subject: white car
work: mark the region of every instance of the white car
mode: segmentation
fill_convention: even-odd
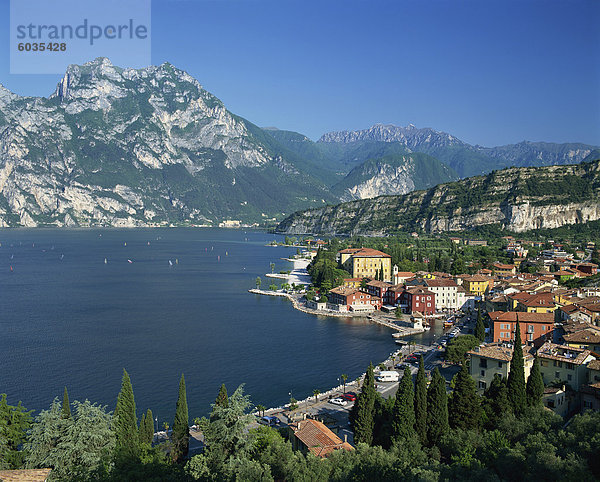
[[[329,399],[329,403],[342,406],[346,406],[348,403],[348,401],[343,399],[339,397],[338,397],[330,400]]]

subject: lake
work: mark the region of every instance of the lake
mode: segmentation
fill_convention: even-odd
[[[264,276],[273,261],[277,271],[291,268],[291,263],[279,259],[295,254],[295,248],[265,246],[268,242],[281,237],[263,232],[219,229],[158,228],[154,229],[2,229],[0,235],[0,393],[7,393],[10,405],[22,400],[24,407],[37,410],[48,408],[54,396],[61,397],[66,384],[71,400],[91,400],[114,409],[124,367],[131,376],[139,415],[149,407],[160,420],[172,423],[181,372],[185,373],[190,419],[207,414],[223,382],[231,393],[242,382],[253,403],[276,407],[289,401],[290,390],[296,400],[308,397],[316,387],[322,392],[338,384],[337,377],[346,372],[352,380],[364,372],[369,362],[378,363],[396,349],[390,330],[363,320],[313,316],[293,309],[287,299],[248,294],[259,275],[265,287],[272,282]]]

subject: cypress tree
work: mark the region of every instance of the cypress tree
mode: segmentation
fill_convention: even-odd
[[[439,371],[436,367],[433,373],[431,382],[427,391],[427,435],[428,441],[432,446],[438,444],[443,435],[447,433],[449,429],[448,418],[448,403],[445,383],[444,378],[440,375]]]
[[[496,419],[500,417],[512,408],[508,399],[507,381],[499,374],[495,374],[490,386],[485,390],[484,395],[488,406],[490,407],[492,414]]]
[[[228,408],[228,397],[227,390],[225,384],[222,384],[219,391],[218,395],[215,401],[215,405],[220,407],[223,408]]]
[[[179,461],[187,456],[189,445],[189,419],[184,375],[182,373],[179,386],[179,393],[176,408],[175,418],[173,424],[172,440],[173,440],[172,456],[174,461]]]
[[[480,398],[476,391],[476,387],[475,382],[468,372],[464,362],[457,376],[454,390],[449,402],[449,422],[452,428],[458,428],[466,430],[479,428],[481,421],[481,411]]]
[[[526,395],[526,388],[524,370],[523,352],[522,350],[520,328],[519,322],[517,317],[514,348],[510,366],[510,370],[507,383],[508,393],[508,398],[512,408],[515,413],[521,413],[525,407],[527,402]]]
[[[540,404],[544,391],[544,384],[542,376],[540,370],[538,358],[536,357],[529,377],[527,381],[526,390],[527,402],[529,406],[536,406]]]
[[[394,439],[400,442],[405,440],[415,433],[414,388],[412,378],[412,374],[409,368],[407,367],[399,384],[394,405],[392,425]]]
[[[478,312],[476,325],[474,334],[477,339],[482,343],[485,339],[485,327],[483,321],[483,319],[481,313],[481,309],[478,309]]]
[[[374,368],[371,362],[367,370],[360,393],[356,402],[356,414],[354,420],[354,439],[356,443],[364,443],[371,445],[373,440],[374,418],[374,409],[376,394],[374,383]]]
[[[70,403],[67,388],[66,386],[64,387],[63,400],[61,412],[61,418],[66,419],[70,419],[71,415]]]
[[[139,437],[140,443],[145,444],[152,444],[154,436],[154,425],[153,414],[149,408],[146,413],[142,415],[139,426]]]
[[[422,444],[425,444],[427,439],[427,382],[425,374],[423,355],[420,358],[418,371],[416,376],[415,385],[414,410],[415,414],[415,430]]]
[[[130,378],[125,368],[123,371],[121,390],[118,396],[116,407],[113,418],[113,428],[116,438],[115,450],[118,455],[128,457],[137,455],[139,446],[138,444],[139,440],[134,396]]]

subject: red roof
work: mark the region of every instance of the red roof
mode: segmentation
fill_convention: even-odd
[[[499,321],[516,322],[517,320],[522,323],[524,322],[529,323],[554,323],[554,313],[537,313],[496,311],[494,312],[490,312],[489,315],[492,321]]]
[[[294,434],[302,443],[308,447],[308,450],[318,457],[325,457],[332,453],[335,449],[353,450],[353,447],[348,443],[343,441],[321,422],[312,419],[309,419],[298,422],[296,426],[292,425],[292,429],[294,430]]]

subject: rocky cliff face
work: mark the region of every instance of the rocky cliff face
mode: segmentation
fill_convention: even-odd
[[[536,168],[513,168],[452,183],[440,185],[426,191],[416,191],[403,196],[385,196],[367,200],[357,201],[296,213],[283,221],[278,227],[279,232],[290,234],[309,233],[383,235],[401,231],[423,230],[427,232],[437,232],[467,230],[479,225],[498,224],[506,229],[517,232],[540,228],[553,228],[568,224],[583,223],[600,219],[600,160],[576,165]]]
[[[106,59],[101,58],[81,66],[70,66],[51,98],[20,97],[0,87],[0,226],[89,225],[135,226],[148,224],[216,222],[226,217],[254,221],[334,199],[322,184],[301,173],[278,152],[276,145],[264,142],[257,127],[229,112],[222,103],[186,73],[167,64],[137,70],[116,68]]]

